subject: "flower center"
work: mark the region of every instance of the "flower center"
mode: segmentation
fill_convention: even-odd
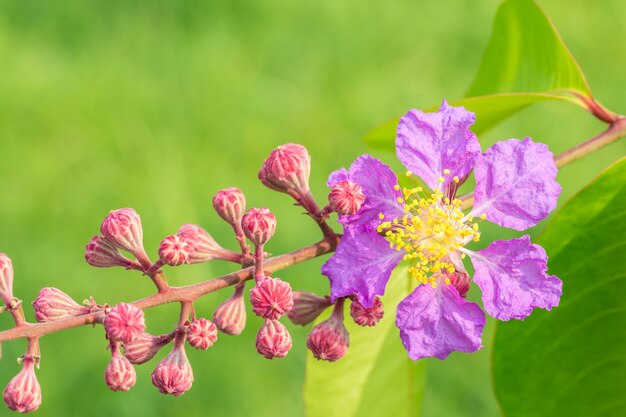
[[[478,241],[480,237],[478,229],[478,224],[474,222],[471,215],[466,216],[462,211],[462,201],[458,199],[451,200],[438,190],[428,194],[420,187],[402,187],[402,197],[398,197],[398,202],[402,204],[404,208],[405,216],[384,221],[379,225],[377,231],[388,239],[392,249],[405,251],[404,259],[409,260],[413,264],[408,268],[411,275],[421,283],[428,283],[436,287],[437,280],[442,273],[451,274],[455,272],[455,267],[451,261],[450,255],[471,241]],[[385,220],[382,212],[378,218]],[[454,177],[454,182],[458,184],[458,178]],[[396,185],[396,190],[400,190],[400,186]],[[409,171],[406,176],[412,176]],[[439,182],[444,182],[442,177]]]

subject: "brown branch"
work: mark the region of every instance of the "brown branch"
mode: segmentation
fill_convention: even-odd
[[[561,153],[554,158],[557,167],[560,168],[573,162],[626,136],[626,117],[620,116],[611,123],[608,129],[596,136],[580,144]],[[463,203],[462,207],[465,209],[472,207],[474,200],[474,193],[472,192],[458,197]]]
[[[183,287],[169,287],[163,291],[148,297],[130,303],[141,309],[146,309],[169,303],[189,303],[200,297],[223,288],[245,282],[253,277],[254,267],[249,267],[214,279]],[[80,326],[102,322],[103,312],[96,312],[76,317],[50,322],[30,324],[30,323],[0,332],[0,342],[21,338],[33,338]],[[317,243],[289,253],[268,259],[264,263],[264,271],[274,272],[305,261],[333,252],[336,248],[339,241],[339,235],[332,235]]]

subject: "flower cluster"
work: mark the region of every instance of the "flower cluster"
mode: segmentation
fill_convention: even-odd
[[[462,107],[451,107],[444,101],[438,112],[432,113],[410,110],[399,122],[396,141],[396,155],[407,169],[406,177],[401,186],[394,172],[379,160],[368,155],[360,156],[348,170],[342,169],[331,174],[328,183],[332,193],[339,188],[358,189],[365,197],[345,195],[362,204],[358,210],[339,213],[339,222],[344,226],[344,235],[335,253],[321,269],[331,282],[331,301],[353,296],[365,307],[376,306],[376,296],[383,295],[392,271],[402,260],[408,262],[410,275],[415,279],[416,287],[398,306],[396,318],[402,341],[412,360],[432,356],[443,359],[453,351],[471,352],[480,348],[485,315],[478,305],[465,299],[469,286],[469,277],[462,260],[470,258],[475,269],[474,281],[482,291],[482,300],[485,311],[499,320],[524,319],[536,308],[550,309],[559,303],[562,283],[557,277],[547,274],[547,255],[541,247],[532,243],[527,235],[506,241],[496,241],[484,249],[472,250],[467,245],[480,240],[479,223],[484,220],[516,230],[524,230],[537,224],[555,208],[561,189],[555,179],[557,171],[552,154],[545,145],[527,138],[523,140],[511,139],[497,143],[482,154],[476,135],[470,130],[476,116]],[[473,208],[467,214],[463,210],[463,201],[457,198],[457,191],[473,171],[476,183]]]
[[[111,356],[104,373],[105,384],[113,391],[128,391],[138,382],[134,366],[149,362],[162,349],[171,344],[170,352],[153,368],[151,382],[162,393],[179,397],[192,387],[194,375],[184,347],[207,350],[217,342],[218,334],[239,335],[246,329],[246,301],[259,320],[255,348],[266,359],[283,358],[294,345],[288,328],[280,321],[286,316],[293,324],[306,326],[318,320],[307,335],[306,346],[316,359],[334,362],[347,355],[350,342],[344,311],[347,306],[355,326],[372,327],[386,316],[381,298],[394,268],[404,260],[416,288],[398,305],[394,318],[404,344],[412,360],[432,356],[442,359],[454,351],[472,352],[479,349],[486,317],[481,306],[465,299],[472,283],[463,261],[470,257],[474,271],[473,281],[482,291],[483,310],[500,320],[523,319],[535,308],[551,309],[559,303],[562,281],[547,273],[547,255],[541,247],[531,243],[528,236],[493,243],[481,249],[472,246],[481,240],[479,225],[484,220],[519,231],[534,226],[555,208],[560,191],[552,155],[546,146],[530,139],[498,142],[483,153],[471,129],[475,116],[463,108],[449,106],[445,101],[437,113],[425,113],[412,109],[399,123],[396,142],[397,157],[408,170],[400,180],[388,166],[368,155],[359,156],[349,169],[334,171],[328,179],[328,205],[320,209],[309,190],[310,156],[303,145],[287,144],[273,150],[262,166],[258,177],[265,186],[290,196],[320,228],[324,239],[315,245],[269,260],[265,249],[277,231],[276,216],[267,208],[247,208],[244,192],[232,187],[220,190],[211,200],[216,213],[231,227],[239,248],[235,251],[223,248],[201,225],[185,224],[161,241],[154,263],[144,249],[141,217],[131,208],[111,211],[85,248],[85,260],[94,267],[119,267],[140,272],[155,283],[157,294],[136,302],[98,305],[92,296],[81,305],[58,288],[43,288],[32,304],[37,322],[56,322],[60,329],[85,324],[102,324]],[[23,368],[7,385],[2,398],[13,411],[31,412],[41,405],[41,389],[34,373],[40,359],[39,336],[29,335],[27,352],[20,359]],[[291,284],[273,275],[274,271],[333,250],[337,251],[321,268],[330,281],[330,296],[292,290]],[[163,268],[225,259],[242,269],[219,279],[185,287],[170,287]],[[0,253],[0,297],[19,329],[43,326],[26,322],[21,301],[13,295],[13,265],[7,256]],[[181,303],[180,316],[172,331],[158,336],[148,333],[143,309],[168,302]],[[235,292],[216,307],[210,320],[196,316],[195,299],[232,284]],[[457,193],[473,171],[476,184],[471,211]],[[336,213],[344,233],[338,236],[326,222],[331,213]],[[253,278],[253,286],[247,293],[244,281]],[[327,319],[317,319],[330,309]]]

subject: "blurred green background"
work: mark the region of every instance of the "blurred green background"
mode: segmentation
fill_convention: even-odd
[[[143,297],[153,290],[150,283],[138,273],[90,268],[83,260],[84,247],[110,209],[133,206],[142,216],[146,248],[153,255],[161,238],[186,222],[200,223],[227,247],[236,248],[229,229],[211,210],[210,199],[218,188],[237,185],[246,193],[250,206],[268,206],[278,215],[279,229],[268,250],[277,254],[309,244],[319,238],[315,226],[292,207],[289,199],[263,188],[255,177],[261,162],[274,146],[291,141],[307,145],[313,159],[311,186],[321,201],[327,174],[367,151],[360,138],[369,129],[413,107],[423,107],[462,96],[473,77],[490,34],[492,18],[500,1],[441,0],[437,2],[329,0],[305,1],[154,1],[46,2],[10,0],[0,4],[0,250],[12,256],[16,272],[15,292],[28,306],[42,286],[57,286],[79,300],[92,295],[100,302],[116,303]],[[196,375],[193,389],[180,398],[160,396],[148,379],[155,362],[138,367],[138,384],[127,394],[109,392],[102,379],[108,358],[102,329],[81,328],[45,337],[41,342],[43,357],[39,376],[45,399],[38,416],[113,415],[194,416],[303,416],[302,392],[306,329],[290,326],[295,346],[287,358],[268,362],[254,351],[254,336],[261,321],[251,317],[242,337],[223,336],[208,352],[188,351]],[[582,67],[597,98],[615,112],[626,113],[626,55],[620,53],[626,34],[626,7],[622,1],[582,2],[543,0],[542,4]],[[424,416],[498,416],[489,377],[490,322],[483,351],[472,355],[454,353],[447,361],[428,360]],[[574,106],[563,103],[544,103],[525,111],[481,138],[484,147],[501,138],[532,136],[559,152],[601,131],[603,125]],[[560,171],[566,199],[612,161],[626,153],[626,144],[618,143]],[[321,258],[280,273],[297,288],[326,292],[328,283],[319,273]],[[233,266],[214,263],[167,270],[171,282],[179,286],[227,273]],[[6,342],[0,367],[0,385],[4,385],[18,370],[14,358],[23,352],[23,341]],[[149,331],[170,331],[177,315],[176,305],[148,311]],[[198,315],[208,316],[230,290],[203,298],[197,305]],[[486,227],[484,241],[508,235]],[[9,316],[0,317],[2,329],[10,326]],[[391,162],[393,154],[378,155]],[[10,415],[7,409],[0,407],[0,415]]]

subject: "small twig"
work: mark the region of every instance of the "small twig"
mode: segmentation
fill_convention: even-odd
[[[254,267],[249,267],[224,276],[184,287],[169,287],[164,291],[130,303],[141,309],[146,309],[165,304],[184,301],[192,301],[205,295],[226,287],[242,283],[253,277]],[[24,325],[0,332],[0,342],[27,337],[38,337],[64,330],[85,325],[98,323],[102,321],[103,313],[102,311],[56,321]],[[274,272],[311,259],[333,252],[336,248],[340,237],[336,235],[309,246],[280,256],[265,260],[263,268],[269,272]]]

